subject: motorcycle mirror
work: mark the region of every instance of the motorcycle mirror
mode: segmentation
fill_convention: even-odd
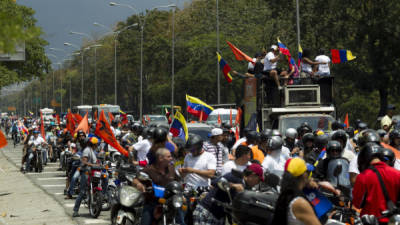
[[[230,188],[229,186],[229,182],[225,179],[227,178],[221,177],[223,178],[219,178],[221,179],[217,182],[218,188],[226,192],[229,192]]]
[[[373,215],[364,215],[361,217],[361,221],[363,225],[377,225],[379,224],[377,218]]]
[[[143,172],[139,172],[138,177],[139,180],[151,180],[148,174],[147,174]]]

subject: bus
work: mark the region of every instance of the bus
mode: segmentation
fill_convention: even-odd
[[[92,111],[92,106],[88,105],[81,105],[77,106],[74,106],[72,110],[73,113],[77,113],[83,117],[88,113],[88,120],[90,124],[92,121],[92,113],[93,109]]]
[[[100,116],[101,111],[104,111],[106,117],[108,121],[108,122],[112,123],[111,122],[109,118],[109,111],[115,118],[115,116],[120,114],[120,107],[119,105],[101,104],[99,105],[94,105],[92,108],[92,117],[94,117],[94,115],[96,112],[97,110],[97,115]]]

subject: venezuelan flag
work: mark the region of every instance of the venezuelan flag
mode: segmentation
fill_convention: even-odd
[[[279,49],[281,53],[287,56],[291,56],[291,55],[288,48],[281,42],[279,38],[277,38],[278,44]]]
[[[173,137],[178,137],[186,141],[187,141],[188,137],[188,131],[185,118],[184,117],[178,110],[175,114],[174,119],[171,125],[170,130],[170,131],[173,135]]]
[[[355,56],[353,56],[351,51],[347,50],[345,50],[331,49],[332,61],[333,64],[336,64],[345,62],[353,60],[357,57]]]
[[[232,77],[229,72],[231,71],[231,68],[230,67],[221,56],[217,51],[216,55],[217,53],[218,60],[220,67],[220,68],[222,71],[224,75],[224,76],[228,83],[231,83],[232,81]]]
[[[298,66],[299,68],[302,60],[303,51],[301,46],[299,43],[298,50],[299,48],[298,57]]]
[[[199,116],[202,115],[202,119],[206,121],[209,115],[214,109],[210,106],[206,104],[206,103],[195,97],[194,97],[187,95],[186,94],[187,107],[187,111],[191,114],[197,117],[201,117]]]

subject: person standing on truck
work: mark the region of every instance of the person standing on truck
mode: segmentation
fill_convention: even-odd
[[[311,58],[311,51],[308,49],[304,49],[303,51],[303,55],[301,65],[301,72],[300,77],[303,78],[309,78],[314,77],[316,71],[314,69],[313,71],[313,66],[323,64],[325,64],[325,62],[321,62],[313,61],[309,58]]]
[[[264,65],[263,74],[269,76],[273,78],[279,90],[283,90],[280,84],[278,75],[286,79],[287,79],[288,76],[287,71],[280,71],[277,67],[277,63],[280,59],[281,54],[277,45],[272,45],[270,49],[270,52],[268,52],[264,59]]]
[[[331,59],[326,55],[325,54],[325,50],[323,49],[319,49],[319,54],[315,59],[316,62],[323,63],[318,65],[318,68],[315,74],[318,76],[324,77],[326,76],[330,76],[330,65]]]
[[[396,109],[394,105],[389,104],[387,107],[387,111],[385,116],[381,119],[381,128],[387,132],[389,132],[388,133],[392,131],[397,122],[396,120],[392,120],[392,118],[394,114],[394,110]]]

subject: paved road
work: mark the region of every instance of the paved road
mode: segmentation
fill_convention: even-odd
[[[59,164],[58,162],[56,163],[48,163],[45,167],[43,173],[37,173],[31,172],[24,175],[26,179],[29,179],[41,189],[50,196],[58,202],[64,209],[67,215],[72,216],[73,208],[75,200],[65,200],[64,192],[65,184],[65,171],[57,171]],[[87,224],[110,224],[110,211],[102,211],[99,217],[96,219],[91,218],[87,207],[82,203],[79,212],[81,216],[77,218],[73,218],[73,221],[77,223],[82,225]],[[16,169],[19,169],[21,165],[22,145],[17,145],[15,149],[12,145],[12,140],[8,140],[9,144],[10,145],[0,150],[0,157],[5,157],[16,166]]]

